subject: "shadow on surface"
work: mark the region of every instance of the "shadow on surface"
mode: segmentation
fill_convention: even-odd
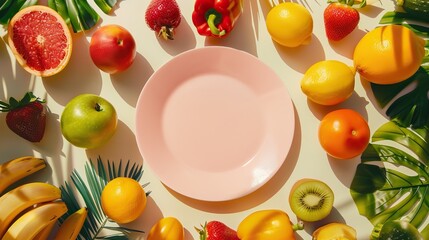
[[[110,76],[112,83],[114,87],[117,92],[128,105],[135,107],[137,103],[140,94],[144,86],[148,80],[152,75],[154,71],[149,62],[141,54],[137,53],[134,63],[130,67],[130,68],[124,71]]]
[[[317,37],[313,33],[310,43],[307,45],[302,45],[297,47],[291,48],[283,46],[273,41],[278,53],[286,64],[297,72],[304,73],[309,67],[315,63],[320,61],[325,60],[326,56],[322,44]]]
[[[87,149],[86,152],[88,159],[96,160],[100,156],[103,161],[107,165],[107,159],[112,163],[119,164],[120,159],[124,165],[129,159],[131,165],[134,164],[143,165],[143,159],[139,151],[133,130],[129,128],[126,124],[119,120],[116,132],[110,140],[104,145],[98,148],[92,149]],[[142,180],[144,183],[144,174]],[[102,157],[104,156],[108,156],[108,158]]]
[[[181,53],[195,48],[197,43],[196,36],[193,31],[190,25],[193,23],[188,23],[182,15],[181,22],[175,31],[174,36],[174,40],[166,40],[161,37],[157,36],[157,33],[153,32],[163,50],[172,56],[175,56]]]
[[[101,73],[91,60],[89,53],[89,43],[82,33],[73,35],[73,50],[71,58],[66,67],[59,73],[53,76],[49,77],[43,79],[43,84],[50,97],[56,100],[55,101],[64,106],[74,97],[83,93],[92,93],[98,95],[100,94],[102,87],[102,78]],[[88,76],[97,76],[94,78],[89,79]]]

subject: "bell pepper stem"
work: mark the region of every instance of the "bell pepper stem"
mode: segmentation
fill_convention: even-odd
[[[298,221],[298,223],[292,225],[292,227],[293,231],[302,230],[304,229],[304,225],[303,221],[299,220],[301,221]]]
[[[208,18],[207,19],[207,23],[212,33],[212,34],[222,36],[226,33],[225,30],[219,31],[219,30],[216,26],[214,22],[215,22],[216,16],[217,18],[216,14],[210,14]]]

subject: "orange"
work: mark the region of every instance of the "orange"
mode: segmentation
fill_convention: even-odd
[[[37,76],[46,77],[56,74],[63,70],[69,61],[72,50],[72,38],[71,33],[64,19],[55,11],[47,6],[37,5],[22,8],[11,20],[8,29],[8,43],[19,64],[26,70],[32,74]]]
[[[405,80],[412,76],[418,69],[422,63],[425,53],[425,41],[411,30],[401,25],[385,25],[374,29],[369,32],[360,40],[355,48],[353,58],[355,67],[358,73],[365,79],[370,82],[378,84],[394,84]]]
[[[370,129],[368,124],[361,114],[351,109],[339,109],[330,112],[324,116],[320,123],[318,131],[318,136],[320,144],[327,154],[337,159],[347,160],[356,157],[364,152],[370,141]]]
[[[128,223],[133,221],[137,219],[143,212],[146,206],[147,200],[146,194],[142,186],[135,180],[131,178],[123,177],[117,177],[110,181],[105,187],[102,192],[101,197],[101,203],[103,211],[108,217],[118,223]]]

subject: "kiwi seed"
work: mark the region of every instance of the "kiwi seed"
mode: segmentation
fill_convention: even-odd
[[[304,221],[311,222],[318,221],[328,216],[333,208],[334,198],[334,194],[331,188],[325,183],[319,180],[306,178],[298,181],[294,184],[291,190],[289,197],[289,202],[291,209],[296,215],[300,219]]]

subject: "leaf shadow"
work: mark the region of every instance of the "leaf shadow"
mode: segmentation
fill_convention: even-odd
[[[123,72],[118,73],[110,75],[110,78],[115,89],[125,102],[130,106],[135,107],[137,103],[140,94],[144,86],[155,71],[145,57],[138,53],[132,65],[128,69]]]

